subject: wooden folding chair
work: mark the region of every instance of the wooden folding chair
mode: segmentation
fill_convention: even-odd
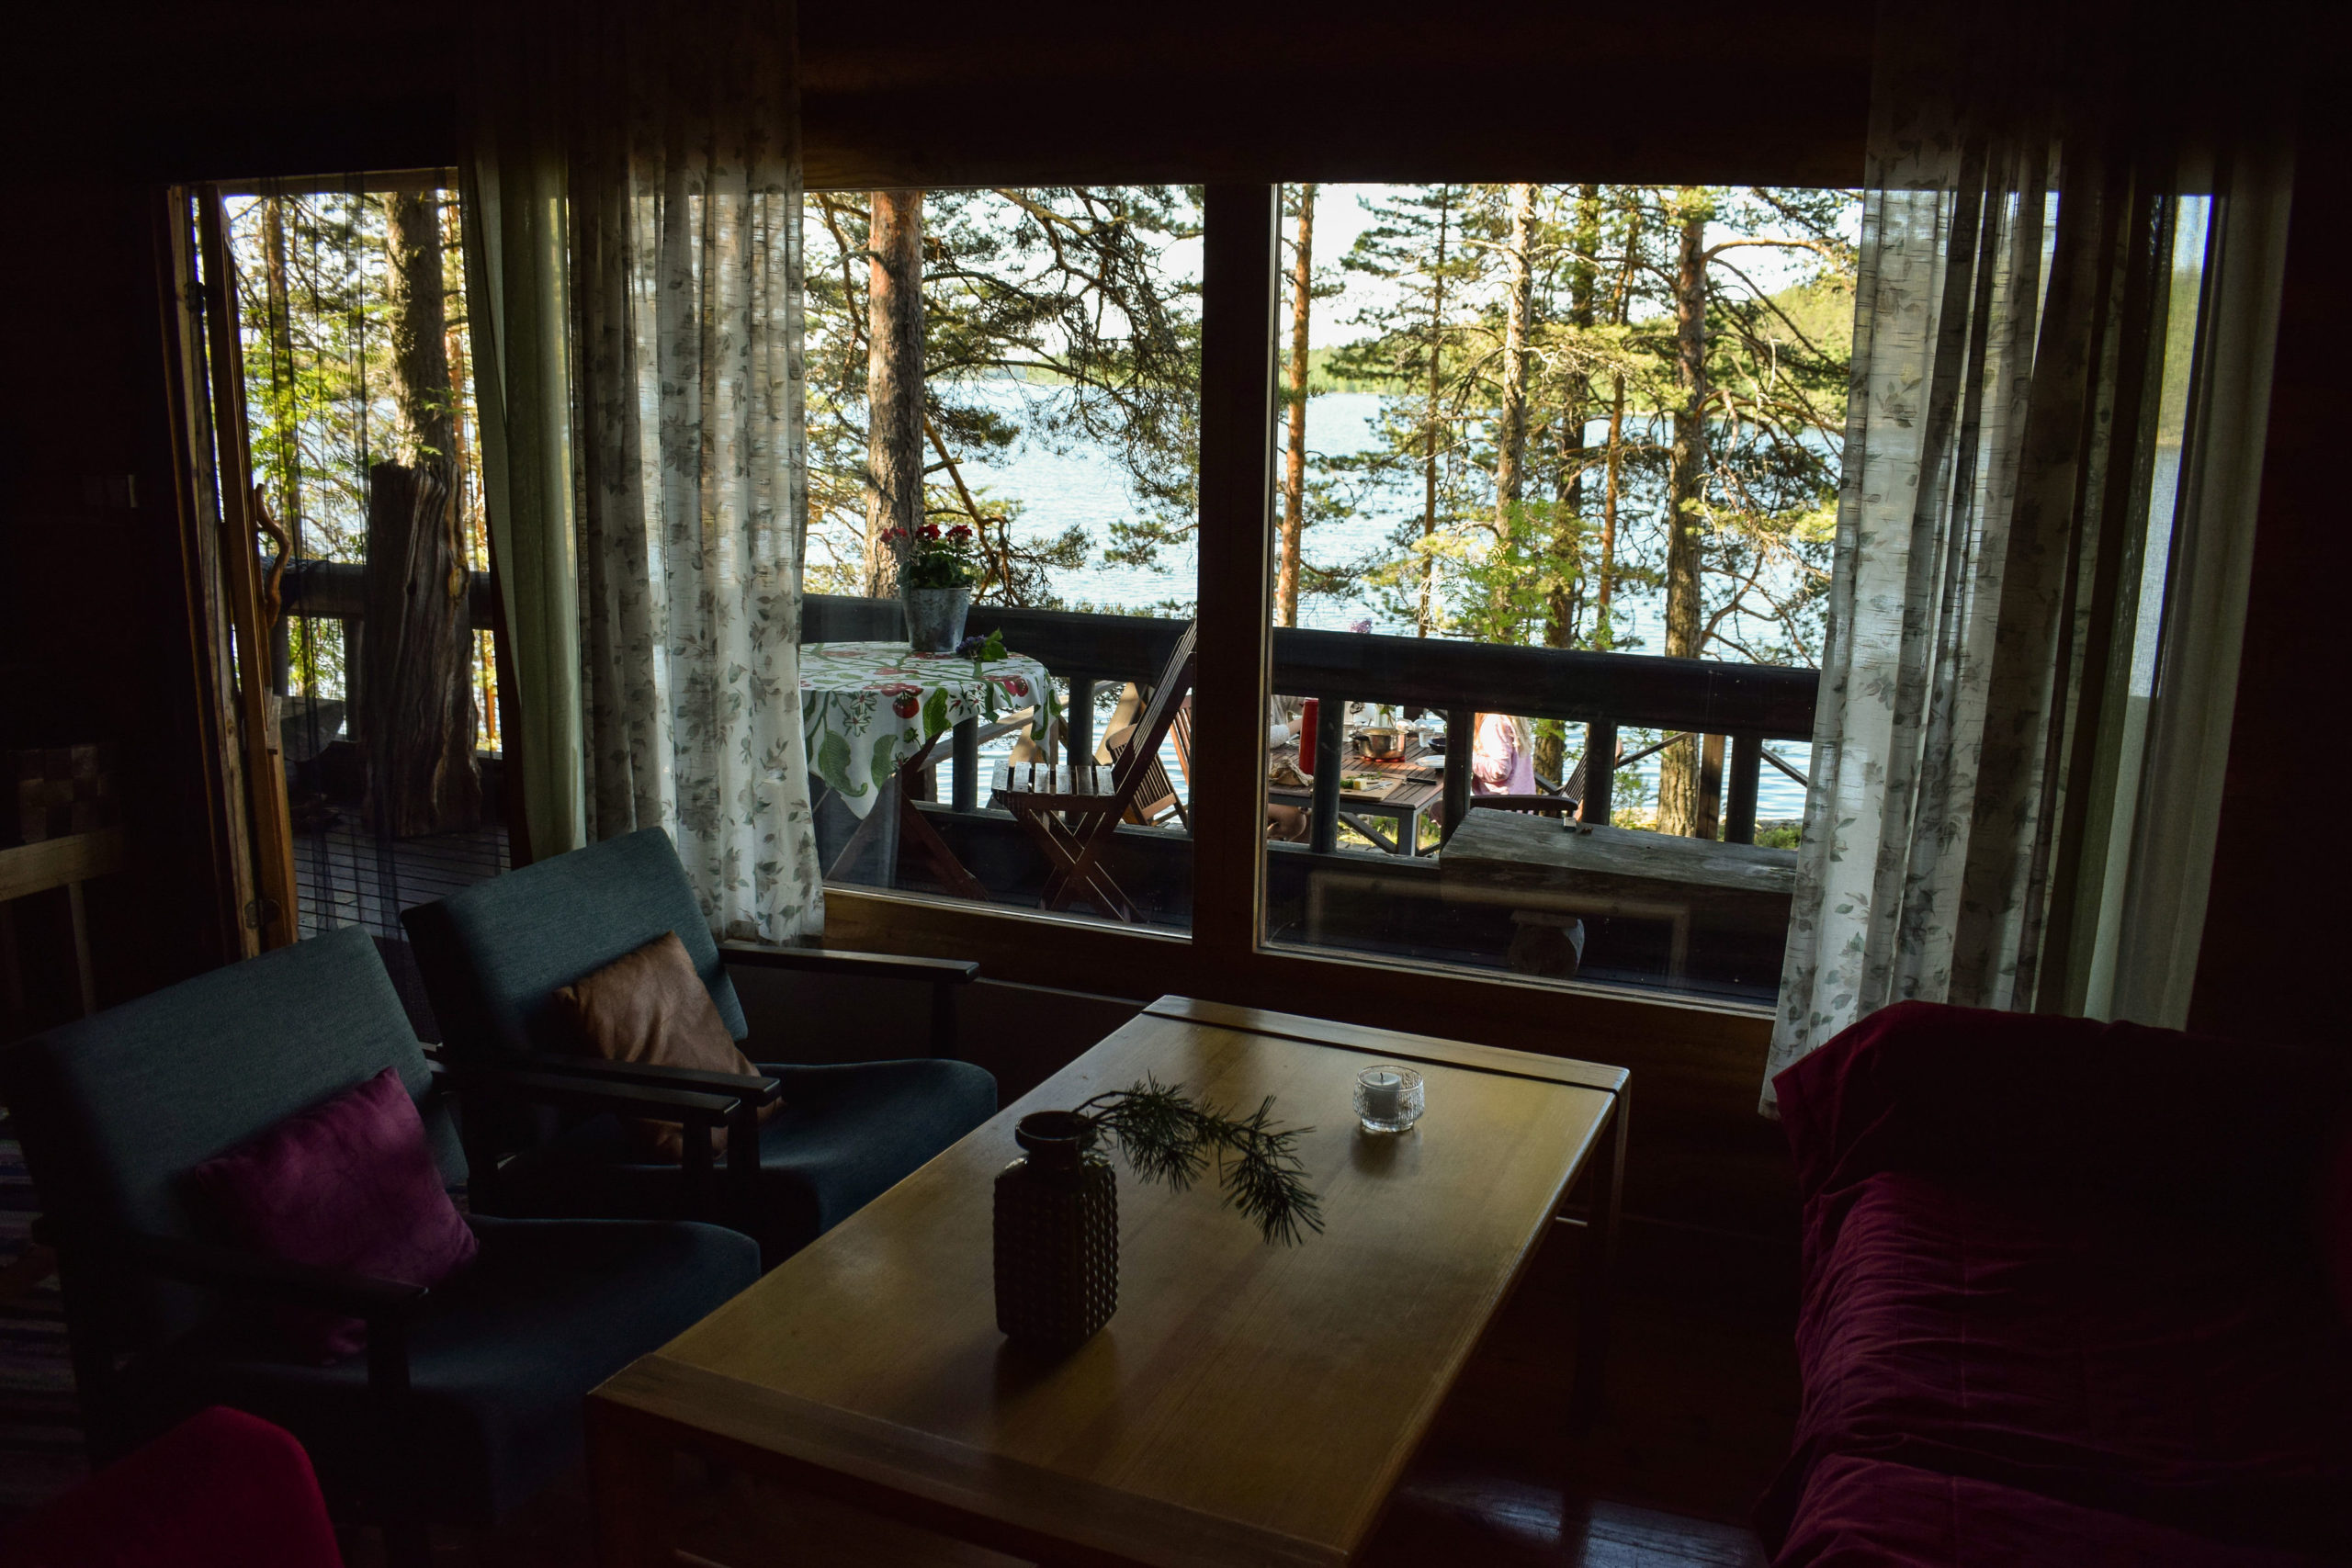
[[[1156,755],[1142,762],[1145,776],[1124,818],[1132,825],[1153,826],[1171,818],[1189,829],[1189,813],[1183,797],[1170,779],[1162,761]],[[1136,746],[1141,735],[1140,719],[1112,729],[1100,754],[1102,761],[1115,767]],[[1189,742],[1189,702],[1180,706],[1167,736],[1178,750],[1181,761],[1187,754]]]
[[[1145,709],[1108,768],[1088,762],[1059,769],[1030,764],[1000,764],[992,796],[993,804],[1010,812],[1038,845],[1050,865],[1043,901],[1045,909],[1058,912],[1081,897],[1115,919],[1137,923],[1142,916],[1101,862],[1102,853],[1155,773],[1164,789],[1167,778],[1158,761],[1159,750],[1193,686],[1197,623],[1185,628]]]

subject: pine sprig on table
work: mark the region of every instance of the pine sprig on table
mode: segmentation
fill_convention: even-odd
[[[1164,1086],[1150,1075],[1130,1088],[1094,1096],[1075,1111],[1111,1137],[1138,1178],[1184,1191],[1207,1169],[1213,1153],[1224,1201],[1258,1224],[1268,1243],[1299,1244],[1306,1232],[1320,1233],[1324,1228],[1318,1202],[1295,1148],[1297,1139],[1311,1128],[1281,1128],[1272,1122],[1274,1098],[1269,1095],[1252,1113],[1239,1117],[1185,1095],[1182,1085]]]

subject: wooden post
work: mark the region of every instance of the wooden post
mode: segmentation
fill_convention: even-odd
[[[1751,734],[1733,736],[1724,834],[1726,842],[1754,844],[1762,754],[1762,738]]]
[[[1093,733],[1095,682],[1091,678],[1072,676],[1069,682],[1069,698],[1065,712],[1068,760],[1073,767],[1093,760],[1095,747]]]
[[[1444,812],[1443,833],[1449,839],[1469,810],[1476,729],[1476,714],[1472,709],[1446,709],[1446,764],[1443,774],[1442,795]]]
[[[1339,824],[1340,779],[1343,770],[1346,700],[1326,694],[1319,698],[1310,818],[1310,848],[1319,853],[1336,852]]]
[[[209,371],[212,398],[220,516],[220,567],[230,624],[235,628],[236,709],[242,733],[245,787],[251,813],[255,892],[246,917],[265,950],[289,944],[297,939],[298,901],[282,744],[269,695],[266,637],[262,623],[258,544],[251,509],[253,496],[234,267],[229,256],[226,213],[218,186],[206,186],[198,205],[198,225],[204,262]]]
[[[951,793],[951,807],[957,812],[971,812],[978,809],[978,775],[979,765],[978,748],[978,719],[967,719],[959,722],[952,728],[951,751],[955,766]]]
[[[1697,809],[1694,815],[1691,836],[1711,840],[1718,837],[1723,791],[1724,738],[1721,734],[1707,733],[1694,738],[1699,752],[1700,773]]]
[[[1278,310],[1278,188],[1266,184],[1211,184],[1204,189],[1201,309],[1203,325],[1199,431],[1198,645],[1189,810],[1194,842],[1192,963],[1238,976],[1255,964],[1262,922],[1272,570],[1269,529],[1274,488],[1275,331]]]
[[[1588,723],[1585,759],[1586,791],[1577,819],[1587,826],[1608,824],[1612,806],[1613,774],[1618,750],[1617,727],[1613,720],[1595,720]]]

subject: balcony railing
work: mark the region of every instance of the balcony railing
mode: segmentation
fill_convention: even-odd
[[[1422,707],[1446,716],[1449,755],[1468,756],[1475,714],[1487,710],[1588,726],[1585,819],[1606,822],[1611,810],[1618,730],[1624,728],[1729,737],[1731,746],[1724,784],[1724,830],[1732,842],[1752,842],[1765,741],[1810,739],[1819,675],[1813,670],[1277,627],[1272,639],[1274,689],[1285,694]],[[1148,682],[1158,678],[1182,630],[1179,620],[975,605],[967,625],[973,634],[1001,631],[1005,643],[1069,681],[1069,743],[1074,755],[1092,750],[1093,687],[1102,680]],[[892,640],[903,637],[903,619],[896,600],[812,594],[804,600],[804,641]],[[953,807],[967,812],[978,807],[977,726],[967,726],[954,739]],[[1331,850],[1338,827],[1339,766],[1316,768],[1317,794],[1311,819],[1317,850]],[[1447,770],[1446,820],[1458,822],[1468,806],[1469,770]],[[1340,726],[1320,731],[1327,747],[1340,745]]]

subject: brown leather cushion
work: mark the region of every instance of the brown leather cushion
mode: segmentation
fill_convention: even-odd
[[[614,1062],[665,1066],[754,1077],[758,1071],[739,1050],[675,932],[668,932],[554,994],[558,1013],[568,1020],[582,1053]],[[684,1146],[680,1122],[641,1119],[632,1124],[648,1151],[664,1161],[680,1161]],[[713,1129],[714,1151],[726,1149],[726,1128]],[[782,1108],[779,1100],[762,1109],[763,1122]]]

